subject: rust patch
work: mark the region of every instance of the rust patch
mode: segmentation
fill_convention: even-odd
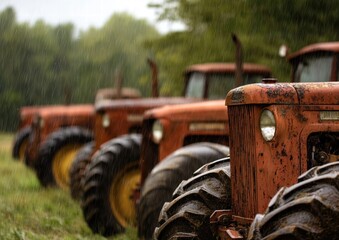
[[[293,98],[293,93],[287,90],[285,86],[280,84],[279,88],[278,86],[277,88],[277,84],[276,84],[272,86],[274,87],[268,87],[266,92],[268,97],[268,98],[275,99],[276,102],[279,103],[285,103],[292,98]]]
[[[233,103],[239,103],[244,101],[244,92],[242,88],[238,88],[234,90],[231,98]]]
[[[305,117],[305,116],[300,113],[299,112],[296,116],[296,118],[301,122],[305,122],[309,120]]]
[[[305,90],[303,86],[304,85],[298,86],[296,84],[295,88],[297,92],[299,99],[300,102],[303,98],[304,100],[305,94]]]

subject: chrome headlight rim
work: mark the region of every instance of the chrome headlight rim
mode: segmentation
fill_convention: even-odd
[[[152,129],[152,141],[157,144],[159,144],[163,138],[164,134],[164,129],[163,125],[160,120],[157,120],[153,122]]]
[[[110,118],[108,114],[106,113],[105,112],[102,116],[102,125],[104,128],[108,128],[110,125]]]
[[[261,112],[260,119],[260,126],[261,134],[264,139],[264,140],[268,142],[273,140],[276,134],[277,127],[276,124],[276,119],[274,114],[271,110],[267,109],[265,109]]]

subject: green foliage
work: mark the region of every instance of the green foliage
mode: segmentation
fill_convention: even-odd
[[[150,55],[159,65],[160,95],[181,95],[183,87],[183,71],[190,64],[206,62],[233,62],[235,57],[235,48],[231,38],[231,33],[236,33],[244,45],[244,62],[253,62],[266,65],[272,69],[273,74],[280,81],[289,81],[289,64],[278,56],[278,48],[286,43],[293,52],[306,45],[316,42],[338,40],[339,9],[336,0],[319,1],[315,0],[259,0],[161,0],[155,4],[151,1],[150,6],[158,10],[159,18],[173,21],[178,20],[186,24],[187,30],[180,32],[176,32],[161,36],[145,20],[137,20],[126,14],[114,14],[103,27],[90,29],[75,38],[72,24],[64,24],[57,26],[51,26],[39,20],[33,26],[16,22],[15,11],[9,8],[0,13],[0,95],[2,106],[0,110],[0,129],[12,130],[15,125],[14,115],[20,106],[29,105],[92,102],[97,89],[114,86],[114,75],[119,68],[124,78],[124,86],[139,88],[144,96],[150,96],[150,72],[145,60]]]
[[[166,72],[164,76],[172,76],[171,81],[175,80],[177,87],[181,84],[179,76],[184,67],[191,63],[217,61],[234,62],[235,49],[231,40],[231,33],[236,33],[242,42],[244,50],[244,61],[264,64],[271,68],[273,73],[280,81],[289,81],[289,64],[278,56],[278,49],[283,44],[287,44],[291,50],[297,50],[306,45],[316,42],[338,40],[339,34],[337,29],[339,9],[337,6],[338,2],[334,0],[323,2],[315,0],[278,0],[274,1],[264,0],[162,0],[161,3],[150,5],[160,11],[159,19],[178,20],[186,24],[187,30],[181,33],[172,33],[152,42],[153,51],[157,53],[158,61],[160,66],[172,66],[171,71]],[[174,53],[177,62],[173,62],[172,57],[167,56],[170,52]]]
[[[81,101],[93,101],[94,95],[93,89],[105,87],[114,87],[114,76],[118,68],[123,74],[124,81],[123,85],[138,88],[145,95],[150,95],[150,82],[145,83],[141,80],[145,78],[149,79],[150,73],[149,69],[146,63],[146,57],[149,55],[147,49],[143,48],[145,40],[157,37],[158,33],[144,20],[137,21],[127,14],[114,14],[101,29],[92,29],[81,34],[77,43],[77,71],[78,75],[76,93],[77,99]]]
[[[74,26],[70,23],[53,26],[47,24],[40,20],[32,26],[16,22],[15,11],[11,8],[6,8],[0,15],[0,98],[1,102],[0,113],[1,117],[0,124],[0,130],[14,130],[18,121],[17,114],[20,107],[27,105],[41,105],[71,103],[92,103],[97,89],[105,87],[114,87],[114,74],[117,68],[121,69],[125,80],[123,85],[140,89],[144,95],[150,95],[150,72],[146,62],[148,52],[144,45],[144,41],[158,36],[157,31],[144,20],[137,20],[126,14],[119,14],[113,15],[102,28],[89,30],[82,33],[75,39]]]

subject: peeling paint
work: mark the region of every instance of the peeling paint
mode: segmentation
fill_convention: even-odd
[[[234,90],[232,95],[232,99],[231,97],[233,103],[239,103],[244,101],[244,92],[242,88],[238,88]]]

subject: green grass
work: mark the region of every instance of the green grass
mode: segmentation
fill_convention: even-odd
[[[102,240],[106,238],[96,234],[93,234],[84,221],[79,203],[72,200],[68,192],[57,189],[50,188],[46,189],[41,187],[33,171],[27,168],[23,163],[16,161],[11,158],[11,148],[13,136],[10,134],[0,133],[0,239],[30,240],[41,239],[57,239],[74,240],[87,239]],[[127,229],[126,234],[108,238],[108,239],[125,240],[132,240],[137,239],[137,234],[135,228]]]

